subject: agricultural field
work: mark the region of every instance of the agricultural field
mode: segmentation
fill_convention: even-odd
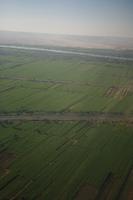
[[[129,61],[121,61],[89,58],[82,56],[57,55],[50,53],[26,52],[14,50],[3,50],[1,58],[0,73],[0,89],[1,93],[0,104],[0,108],[2,112],[14,111],[18,112],[22,110],[31,111],[67,111],[80,112],[99,111],[124,112],[131,113],[133,110],[133,70],[133,62]]]
[[[118,57],[132,58],[133,52],[124,50],[116,52],[112,50],[106,50],[106,57],[99,57],[83,55],[61,54],[57,52],[3,48],[1,46],[0,51],[0,200],[133,200],[133,60],[119,59]],[[104,54],[105,50],[91,49],[87,53],[100,54]],[[112,57],[117,54],[117,59]],[[83,53],[88,50],[82,50]]]

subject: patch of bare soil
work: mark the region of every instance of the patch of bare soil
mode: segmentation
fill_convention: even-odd
[[[133,184],[132,187],[130,187],[128,191],[127,200],[133,200]]]
[[[12,161],[13,159],[14,161],[15,155],[13,153],[9,153],[9,152],[4,151],[0,153],[0,172],[1,170],[4,175],[5,175],[9,174],[10,170],[9,171],[9,166]]]
[[[105,94],[105,96],[110,97],[111,97],[115,96],[116,92],[117,94],[118,88],[119,87],[113,86],[109,88],[108,88]]]
[[[129,178],[129,180],[131,183],[128,189],[128,191],[127,200],[133,200],[133,170],[132,168]]]
[[[124,97],[128,96],[129,88],[120,88],[116,94],[115,97],[119,99],[123,99]]]
[[[76,200],[94,200],[96,197],[97,193],[97,189],[94,187],[90,185],[85,185],[83,186],[79,189],[79,190],[75,199]]]
[[[132,93],[132,88],[128,87],[119,87],[113,86],[109,88],[108,88],[106,92],[105,91],[105,96],[108,97],[113,97],[121,100],[122,99],[127,96],[131,93]]]

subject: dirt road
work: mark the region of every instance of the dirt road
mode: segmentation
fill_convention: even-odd
[[[117,123],[128,124],[133,125],[133,115],[127,115],[120,113],[113,113],[95,112],[86,113],[62,112],[43,112],[39,113],[19,113],[21,114],[14,113],[0,114],[0,122],[4,122],[9,121],[9,122],[18,121],[84,121],[94,123]]]

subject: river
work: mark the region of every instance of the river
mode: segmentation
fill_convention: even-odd
[[[100,58],[113,59],[118,60],[133,61],[133,58],[129,58],[116,56],[106,55],[95,54],[91,53],[83,52],[69,51],[65,50],[49,49],[45,48],[33,47],[22,46],[6,45],[0,45],[0,48],[8,48],[12,49],[25,50],[41,51],[56,53],[63,54],[77,55],[84,56],[93,57]]]

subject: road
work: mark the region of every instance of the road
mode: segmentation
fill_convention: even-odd
[[[118,60],[129,61],[133,61],[133,58],[119,57],[118,56],[104,55],[89,53],[83,52],[69,51],[65,50],[49,49],[43,48],[31,47],[21,46],[5,45],[0,45],[0,48],[7,48],[21,50],[27,50],[40,51],[49,52],[61,54],[65,54],[76,55],[85,56],[98,58],[113,59]]]
[[[21,114],[14,113],[0,114],[0,122],[4,122],[9,121],[11,122],[16,121],[84,121],[94,123],[117,123],[128,124],[133,125],[133,115],[127,115],[120,113],[113,113],[95,112],[85,113],[67,112],[43,112],[39,113],[35,112],[36,113],[19,113]]]

